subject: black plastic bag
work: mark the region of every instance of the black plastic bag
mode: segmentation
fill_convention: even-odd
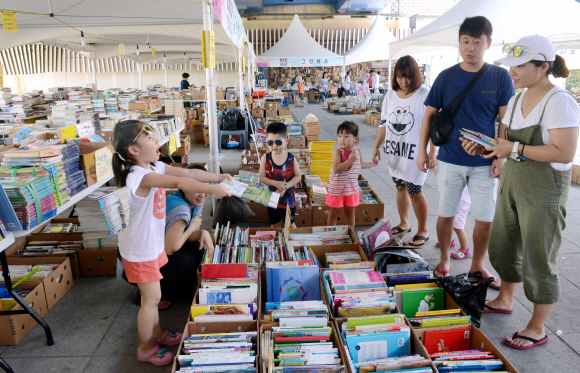
[[[225,197],[217,201],[213,223],[214,228],[218,222],[221,226],[228,223],[233,224],[242,223],[248,220],[255,218],[255,214],[246,203],[241,198],[235,196]]]
[[[465,273],[457,276],[443,277],[439,278],[439,282],[466,314],[471,316],[471,323],[475,326],[479,328],[481,323],[481,319],[483,312],[486,299],[487,289],[493,280],[493,278],[489,278],[485,280],[473,283],[469,281],[469,274]]]

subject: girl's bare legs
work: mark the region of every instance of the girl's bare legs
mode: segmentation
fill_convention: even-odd
[[[163,333],[159,322],[158,305],[161,299],[161,291],[159,281],[144,283],[138,283],[142,298],[141,303],[141,307],[138,314],[138,329],[140,342],[137,353],[140,357],[146,355],[157,347],[152,340],[155,338],[160,338]]]

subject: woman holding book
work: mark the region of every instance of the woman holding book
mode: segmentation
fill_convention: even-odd
[[[498,138],[495,146],[482,146],[462,138],[464,149],[471,155],[481,154],[484,148],[489,154],[483,156],[487,158],[496,157],[507,160],[501,172],[496,209],[489,242],[489,255],[491,263],[502,279],[502,286],[497,298],[486,303],[484,313],[513,313],[513,297],[518,284],[523,281],[526,297],[535,304],[532,318],[524,329],[504,338],[504,342],[511,348],[526,349],[549,342],[544,325],[554,305],[560,299],[560,289],[556,261],[562,240],[561,232],[565,229],[566,207],[571,180],[571,168],[578,141],[578,128],[580,120],[580,108],[571,94],[550,82],[549,73],[558,78],[565,78],[570,74],[563,58],[557,55],[551,42],[545,37],[535,35],[522,38],[513,45],[504,45],[505,58],[497,61],[511,68],[509,72],[516,88],[528,90],[513,97],[510,101],[502,121],[508,127],[505,131],[505,138]]]
[[[409,244],[416,246],[422,246],[429,238],[427,228],[427,222],[428,202],[421,190],[428,174],[417,169],[413,148],[417,150],[420,137],[421,124],[426,109],[424,102],[430,89],[422,85],[423,79],[418,64],[412,56],[404,56],[398,60],[393,73],[392,89],[387,92],[383,102],[379,132],[375,145],[373,155],[373,161],[377,163],[381,160],[380,147],[385,152],[388,168],[397,189],[397,205],[400,217],[400,224],[391,230],[394,235],[410,229],[409,210],[412,204],[418,222],[418,230]],[[429,151],[434,157],[435,147],[431,146]]]

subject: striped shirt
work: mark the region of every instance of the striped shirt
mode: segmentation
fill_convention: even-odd
[[[359,192],[358,178],[361,170],[361,153],[359,148],[355,147],[353,151],[358,155],[358,160],[352,164],[348,169],[342,172],[338,173],[331,172],[328,190],[328,194],[334,196],[347,196],[355,194]],[[339,148],[341,155],[341,159],[344,159],[344,149]],[[341,161],[343,164],[344,160]]]

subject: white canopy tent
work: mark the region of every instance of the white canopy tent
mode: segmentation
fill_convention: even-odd
[[[141,78],[141,60],[147,54],[153,58],[151,48],[156,49],[156,56],[163,58],[165,63],[171,62],[177,56],[183,56],[185,51],[185,59],[202,59],[202,31],[214,31],[215,51],[215,62],[226,62],[235,61],[237,56],[241,55],[242,40],[247,39],[237,10],[233,0],[177,0],[162,2],[155,0],[93,0],[77,1],[71,4],[71,0],[32,0],[24,2],[19,0],[3,0],[2,10],[16,12],[18,32],[0,32],[0,50],[26,44],[45,43],[52,45],[58,45],[71,50],[88,53],[93,59],[93,78],[96,84],[94,58],[118,56],[119,44],[125,44],[125,57],[137,59]],[[219,168],[217,129],[217,117],[214,110],[208,110],[207,118],[210,129],[210,154],[209,163],[211,172],[218,172]],[[215,90],[215,75],[214,68],[206,68],[207,103],[209,107],[216,107]],[[171,56],[169,62],[162,54]],[[205,51],[210,54],[209,44]],[[81,38],[81,30],[85,37]]]
[[[328,66],[342,66],[343,57],[325,48],[315,41],[306,30],[299,19],[298,15],[295,15],[291,24],[280,40],[268,50],[257,58],[261,60],[269,59],[269,67],[278,67],[282,66],[293,67]]]
[[[548,3],[538,0],[462,0],[443,15],[404,39],[390,43],[390,54],[392,58],[410,54],[440,50],[447,47],[458,47],[458,35],[459,27],[466,17],[485,16],[493,25],[492,45],[499,45],[515,42],[523,36],[537,34],[547,37],[554,43],[556,49],[580,47],[580,29],[577,24],[580,17],[580,4],[574,0],[552,0]]]
[[[357,63],[374,61],[389,60],[390,56],[389,49],[389,43],[396,41],[396,39],[390,30],[386,27],[384,18],[378,14],[373,24],[361,41],[352,48],[344,55],[345,65],[348,65]]]

